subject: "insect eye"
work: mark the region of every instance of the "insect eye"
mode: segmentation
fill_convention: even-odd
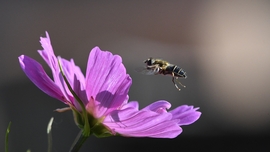
[[[152,59],[151,58],[146,60],[145,60],[144,64],[145,63],[148,65],[152,65],[153,63]]]

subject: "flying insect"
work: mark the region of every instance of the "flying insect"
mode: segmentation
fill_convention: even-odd
[[[186,80],[187,76],[186,73],[183,69],[176,65],[170,63],[166,61],[165,60],[152,58],[151,57],[144,61],[144,62],[146,65],[147,66],[140,70],[136,70],[139,72],[146,75],[157,75],[159,74],[172,76],[172,81],[174,85],[179,91],[181,90],[175,82],[175,81],[183,87],[185,87],[179,80],[178,82],[178,78],[185,78]]]

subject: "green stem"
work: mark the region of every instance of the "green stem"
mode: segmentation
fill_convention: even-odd
[[[52,130],[51,129],[53,121],[54,118],[52,117],[49,122],[47,127],[48,141],[48,152],[52,152]]]
[[[10,129],[11,123],[10,121],[8,127],[6,131],[5,142],[5,152],[8,152],[8,140]]]
[[[83,144],[87,139],[89,136],[84,136],[83,134],[83,130],[81,130],[75,140],[70,150],[70,152],[78,152]]]
[[[48,134],[48,152],[51,152],[52,150],[52,134]]]

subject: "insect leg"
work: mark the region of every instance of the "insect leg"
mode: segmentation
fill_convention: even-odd
[[[177,90],[178,88],[179,92],[181,90],[177,85],[175,82],[175,77],[173,72],[172,75],[172,81],[174,84]]]
[[[187,87],[181,83],[178,79],[178,77],[175,77],[175,80],[183,87]]]
[[[148,65],[147,68],[149,69],[153,69],[154,67],[154,69],[159,67],[156,65]]]
[[[149,70],[153,70],[154,74],[156,75],[160,73],[161,69],[158,65],[150,65],[152,66],[147,66],[148,71]]]

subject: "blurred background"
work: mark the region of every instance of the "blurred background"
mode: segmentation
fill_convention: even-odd
[[[4,137],[8,122],[12,121],[10,136],[9,140],[10,152],[25,151],[30,148],[32,152],[40,152],[47,151],[47,139],[46,130],[49,119],[54,116],[53,131],[53,152],[68,151],[79,130],[75,125],[71,112],[59,113],[52,111],[66,106],[62,103],[48,96],[37,88],[25,75],[19,65],[18,56],[25,54],[41,62],[50,75],[50,70],[36,51],[41,48],[39,41],[40,36],[45,36],[45,31],[49,31],[55,54],[68,59],[73,58],[78,66],[85,72],[89,51],[97,45],[103,50],[108,50],[115,54],[122,56],[124,65],[134,81],[129,93],[131,100],[139,101],[141,108],[157,100],[164,99],[172,103],[172,108],[185,104],[199,107],[202,114],[201,118],[195,123],[189,126],[184,126],[182,134],[174,139],[131,138],[118,137],[102,138],[90,137],[80,151],[119,151],[184,151],[268,151],[270,147],[270,80],[270,42],[270,1],[205,1],[173,0],[169,1],[155,0],[146,1],[102,0],[101,1],[75,2],[41,2],[14,2],[0,1],[0,8],[0,66],[1,70],[0,79],[0,147],[4,150]],[[164,59],[183,68],[187,72],[188,78],[180,81],[187,87],[179,91],[174,87],[170,77],[160,76],[146,76],[134,71],[136,67],[144,66],[143,61],[149,57],[156,57]]]

